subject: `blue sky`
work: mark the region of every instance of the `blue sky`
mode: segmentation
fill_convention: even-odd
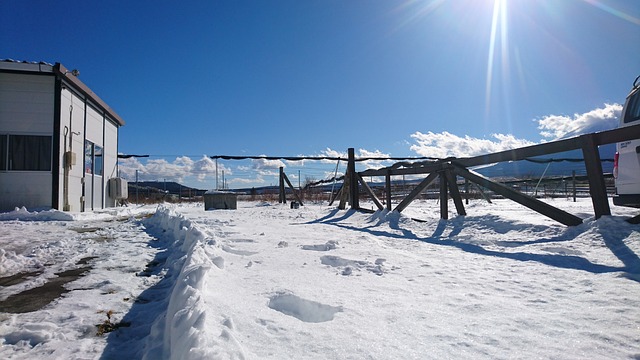
[[[120,164],[126,177],[136,168],[148,178],[178,180],[200,188],[212,188],[212,163],[202,155],[259,155],[282,156],[338,154],[353,146],[361,154],[403,156],[464,155],[547,140],[586,129],[611,128],[633,80],[640,72],[640,0],[427,0],[419,1],[345,0],[299,1],[1,1],[0,5],[0,58],[57,63],[80,70],[80,78],[128,123],[120,131],[119,152],[129,154],[151,154],[150,163],[132,160]],[[253,161],[219,163],[219,170],[224,169],[231,187],[274,184],[272,174],[281,164],[294,176],[323,178],[336,164],[292,164],[284,162]]]

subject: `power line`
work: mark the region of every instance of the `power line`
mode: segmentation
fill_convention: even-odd
[[[336,161],[347,160],[347,158],[326,156],[298,156],[294,157],[264,156],[237,156],[219,155],[209,156],[213,159],[234,160],[245,160],[249,159],[258,160],[284,160],[291,161],[314,160],[325,160]],[[442,160],[438,158],[428,157],[359,157],[355,159],[356,162],[371,161],[389,161],[412,160]]]

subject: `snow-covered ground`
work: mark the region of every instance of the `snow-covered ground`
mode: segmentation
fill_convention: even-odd
[[[467,207],[468,216],[440,220],[437,202],[415,202],[402,214],[382,212],[366,214],[315,204],[292,209],[285,205],[241,201],[236,211],[203,211],[202,205],[123,208],[97,213],[71,214],[54,211],[30,212],[23,210],[0,214],[0,309],[0,352],[0,358],[49,359],[169,359],[382,359],[467,358],[640,359],[640,226],[624,222],[638,210],[612,207],[614,214],[594,221],[589,199],[573,202],[558,198],[548,202],[586,219],[577,228],[564,226],[509,201],[473,201]],[[37,311],[17,313],[11,306],[26,305],[14,299],[80,267],[85,275],[63,285],[68,291]]]

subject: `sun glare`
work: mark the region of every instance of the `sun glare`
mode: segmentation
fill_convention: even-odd
[[[601,1],[595,0],[583,0],[583,1],[596,7],[610,14],[637,25],[640,25],[640,19],[632,16],[612,7],[605,4]]]
[[[499,39],[501,62],[504,81],[509,70],[508,67],[509,63],[508,46],[507,11],[507,0],[494,0],[493,5],[493,10],[487,62],[487,66],[485,90],[485,115],[488,116],[490,110],[491,100],[492,80],[493,82],[496,53],[497,40]]]
[[[426,17],[440,7],[446,0],[432,0],[428,1],[420,0],[406,0],[403,4],[396,8],[396,11],[411,14],[406,17],[406,19],[399,24],[397,28],[402,28],[408,25]]]

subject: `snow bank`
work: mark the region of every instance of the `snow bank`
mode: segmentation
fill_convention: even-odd
[[[4,213],[0,213],[0,221],[8,221],[12,220],[23,221],[70,221],[75,220],[71,214],[63,212],[56,210],[36,211],[30,212],[24,207],[20,207],[22,208],[17,208],[13,211]]]
[[[156,208],[155,206],[144,205],[135,207],[124,207],[108,208],[94,211],[80,212],[65,212],[53,209],[45,210],[36,210],[30,211],[24,207],[16,207],[13,211],[0,213],[0,221],[82,221],[105,220],[112,220],[115,218],[127,218],[150,214],[154,213]]]
[[[153,217],[145,221],[145,225],[152,232],[157,233],[162,240],[168,241],[169,255],[165,263],[169,268],[166,277],[175,277],[165,313],[158,317],[152,327],[150,335],[146,343],[144,359],[189,359],[207,357],[201,353],[209,347],[204,346],[211,337],[208,331],[211,327],[206,326],[206,312],[207,308],[202,291],[205,285],[206,274],[213,268],[224,268],[224,263],[221,257],[217,255],[218,249],[215,245],[215,241],[208,240],[202,231],[172,208],[160,207]]]
[[[638,213],[636,209],[611,208],[615,215],[589,219],[593,207],[589,199],[576,203],[556,199],[553,204],[586,219],[582,225],[569,228],[512,202],[499,199],[490,204],[476,200],[467,206],[469,215],[440,220],[437,201],[417,201],[403,213],[380,211],[370,215],[311,203],[294,211],[287,206],[244,202],[237,211],[204,211],[201,205],[160,207],[151,218],[140,221],[130,218],[138,207],[72,215],[76,221],[6,221],[0,224],[0,275],[10,265],[13,269],[6,275],[43,270],[39,275],[28,275],[27,281],[0,289],[0,299],[33,287],[60,272],[79,267],[85,258],[93,268],[85,276],[65,286],[70,291],[39,311],[21,314],[0,313],[0,359],[94,358],[113,359],[189,359],[448,358],[494,359],[499,358],[637,358],[640,353],[638,326],[640,315],[640,230],[623,220]],[[113,323],[126,324],[106,336],[96,336],[96,327],[111,309]],[[57,217],[41,210],[41,220]],[[109,212],[111,219],[93,221]],[[20,216],[33,217],[33,213],[22,210]]]

